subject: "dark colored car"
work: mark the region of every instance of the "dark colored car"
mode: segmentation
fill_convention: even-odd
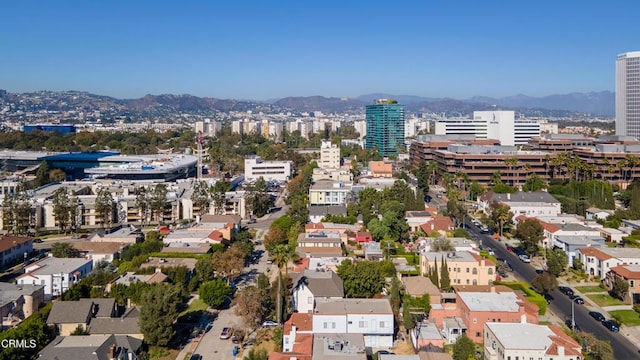
[[[602,322],[602,324],[608,329],[613,332],[619,332],[619,326],[615,321],[611,320],[607,320]]]
[[[577,332],[580,332],[581,330],[577,323],[572,324],[572,323],[571,319],[567,319],[565,322],[565,324],[568,328]],[[574,325],[576,326],[573,326]]]
[[[594,311],[590,311],[589,314],[592,317],[596,320],[601,322],[605,321],[605,317],[599,312]]]
[[[36,238],[32,241],[35,243],[43,243],[43,240],[39,238]]]
[[[560,292],[570,297],[574,295],[574,293],[572,289],[568,287],[564,286],[559,286],[558,288]]]
[[[573,301],[578,304],[584,304],[584,299],[579,296],[577,296],[573,298]]]

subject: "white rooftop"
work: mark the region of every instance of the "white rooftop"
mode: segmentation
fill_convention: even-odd
[[[518,303],[520,301],[514,292],[504,292],[500,293],[492,292],[459,292],[458,295],[471,311],[485,311],[508,312],[518,312],[520,307]]]
[[[30,265],[29,264],[29,268],[35,265],[39,266],[34,270],[29,272],[35,275],[40,275],[57,274],[62,273],[67,274],[79,268],[88,263],[92,263],[92,259],[76,258],[63,258],[47,257],[37,262]]]
[[[556,335],[548,326],[526,323],[500,323],[488,322],[486,325],[496,337],[505,349],[544,350],[553,343],[549,337]]]

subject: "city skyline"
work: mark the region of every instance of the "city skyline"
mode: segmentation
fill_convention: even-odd
[[[0,88],[15,92],[79,90],[121,98],[137,98],[149,94],[189,94],[206,97],[265,100],[290,96],[348,97],[379,92],[434,97],[469,98],[475,96],[501,97],[522,94],[537,96],[615,89],[615,59],[618,54],[640,50],[634,16],[640,4],[620,0],[606,3],[591,1],[580,2],[580,7],[549,1],[521,4],[463,1],[454,3],[406,1],[399,5],[373,1],[366,5],[329,2],[312,4],[284,1],[277,4],[225,2],[218,3],[128,2],[90,3],[83,2],[47,3],[16,2],[5,4],[0,39],[6,50],[0,60]]]

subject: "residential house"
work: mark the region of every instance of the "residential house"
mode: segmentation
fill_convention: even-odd
[[[446,237],[450,232],[454,230],[454,226],[453,222],[450,217],[442,215],[433,215],[431,219],[424,223],[420,225],[420,229],[425,233],[423,234],[429,235],[435,232],[439,233],[442,236]]]
[[[445,261],[448,268],[451,281],[451,285],[490,285],[496,280],[495,263],[488,259],[483,258],[476,253],[469,251],[456,251],[454,252],[423,252],[420,256],[420,272],[422,276],[428,275],[430,270],[437,266],[439,270]]]
[[[15,261],[20,260],[25,261],[27,255],[33,252],[33,237],[11,236],[2,235],[4,236],[0,236],[0,269],[5,269]]]
[[[331,233],[338,234],[343,243],[346,244],[349,237],[355,235],[361,229],[361,225],[357,224],[342,224],[327,222],[322,222],[320,223],[315,223],[305,224],[305,233],[324,233],[328,234]]]
[[[87,240],[91,242],[107,242],[121,244],[133,244],[144,241],[145,238],[143,233],[139,230],[134,227],[123,227],[117,230],[107,233],[95,233],[89,236]]]
[[[379,242],[368,242],[370,243],[365,243],[363,247],[363,252],[365,259],[370,260],[379,260],[383,259],[384,255],[383,251]]]
[[[312,313],[314,309],[317,299],[340,299],[344,297],[344,287],[342,279],[338,275],[332,271],[325,271],[305,270],[298,274],[292,274],[292,294],[291,298],[293,311],[300,313]]]
[[[394,316],[388,299],[361,299],[350,298],[346,299],[317,299],[313,318],[313,333],[317,335],[322,334],[359,334],[364,335],[364,346],[371,347],[393,347]]]
[[[342,204],[343,205],[318,205],[309,207],[309,221],[313,224],[321,223],[324,218],[328,215],[343,216],[347,216],[347,210],[346,205]]]
[[[439,352],[420,350],[418,354],[420,360],[453,360],[453,356],[448,353],[444,352]]]
[[[76,329],[80,328],[86,331],[93,318],[109,318],[115,315],[116,311],[116,306],[115,299],[111,298],[103,299],[81,299],[77,301],[58,301],[54,302],[51,310],[47,319],[47,324],[55,327],[58,333],[63,336],[70,336]]]
[[[576,258],[576,250],[579,249],[589,247],[600,248],[605,246],[604,243],[605,239],[598,235],[594,236],[576,235],[553,235],[553,246],[562,250],[565,252],[567,256],[568,266],[572,267],[574,259]]]
[[[582,345],[577,342],[556,325],[540,325],[529,323],[486,322],[484,326],[484,359],[488,360],[515,359],[562,360],[578,360],[583,359],[582,350]]]
[[[303,233],[298,235],[298,247],[296,250],[301,257],[322,257],[341,256],[342,254],[343,243],[339,235],[334,233],[329,233],[319,232],[317,233]]]
[[[429,278],[422,276],[405,276],[401,278],[405,289],[405,293],[413,297],[421,297],[425,295],[429,295],[430,304],[437,304],[441,303],[441,293],[437,286],[434,285]]]
[[[366,348],[366,336],[356,333],[314,333],[313,348],[313,360],[367,360]]]
[[[587,248],[576,249],[576,259],[578,259],[582,265],[584,270],[588,275],[596,277],[601,280],[604,280],[607,274],[613,267],[624,264],[640,264],[640,249],[636,248],[610,248],[606,247],[600,248],[587,247]]]
[[[191,258],[167,258],[155,257],[151,257],[146,260],[148,261],[141,265],[141,269],[150,268],[154,268],[158,271],[157,269],[161,269],[165,267],[177,267],[182,266],[186,267],[189,272],[189,276],[194,272],[197,259]]]
[[[405,216],[405,220],[409,226],[411,232],[416,232],[421,229],[421,225],[427,223],[433,219],[433,215],[429,212],[425,211],[406,211]]]
[[[89,274],[93,269],[93,261],[89,259],[79,258],[57,258],[50,256],[36,262],[26,265],[24,269],[25,273],[16,278],[16,282],[20,284],[44,285],[45,300],[49,300],[52,296],[60,296],[71,286]]]
[[[533,219],[539,222],[543,228],[543,235],[542,244],[544,247],[551,248],[555,245],[554,241],[557,236],[573,236],[596,237],[600,237],[600,230],[583,225],[582,221],[573,216],[566,216],[545,216],[533,217]],[[526,216],[517,216],[515,221],[519,223],[528,219]]]
[[[360,244],[364,243],[368,243],[373,241],[372,234],[371,236],[370,232],[357,232],[355,240],[357,241],[355,242]]]
[[[108,284],[106,286],[106,292],[110,292],[113,285],[116,284],[120,284],[125,286],[129,286],[134,283],[141,282],[151,284],[160,283],[168,281],[167,275],[163,274],[160,268],[156,268],[156,271],[152,274],[135,274],[135,272],[126,272],[119,276]]]
[[[436,238],[434,237],[420,237],[415,240],[415,242],[418,251],[423,252],[429,252],[434,242],[441,241],[445,239],[451,244],[456,252],[461,251],[466,251],[470,252],[479,253],[479,251],[477,243],[466,238],[448,237],[445,238],[441,237]]]
[[[483,339],[483,327],[485,322],[501,322],[516,323],[525,320],[531,323],[538,323],[538,306],[528,301],[523,295],[503,286],[458,286],[454,287],[455,291],[455,304],[442,304],[448,306],[433,306],[428,318],[439,327],[448,343],[454,343],[458,337],[465,333],[472,341],[481,343]]]
[[[2,329],[16,325],[23,320],[30,316],[38,310],[40,305],[44,302],[44,285],[34,285],[26,284],[24,285],[0,282],[0,316],[2,320]]]
[[[296,352],[294,348],[304,340],[300,337],[301,335],[306,336],[312,336],[313,332],[313,314],[307,313],[296,313],[294,312],[288,320],[284,323],[283,332],[283,352],[289,353]]]
[[[71,336],[59,336],[50,343],[38,353],[37,359],[42,360],[56,360],[63,359],[86,360],[104,359],[107,360],[138,360],[143,341],[127,336],[118,336],[111,334],[109,335],[93,335]]]
[[[374,178],[393,178],[393,164],[389,162],[381,161],[369,161],[368,168],[370,176]]]
[[[605,220],[610,216],[614,214],[614,210],[605,210],[593,207],[592,207],[585,209],[585,219],[588,220]]]
[[[110,263],[119,258],[120,253],[129,245],[125,243],[107,242],[96,242],[84,241],[71,244],[85,258],[93,260],[93,264],[94,268],[99,262],[105,261]]]
[[[92,335],[107,335],[112,334],[120,336],[128,336],[140,340],[144,340],[144,336],[140,328],[139,321],[140,313],[137,307],[129,307],[121,316],[103,317],[99,317],[97,316],[91,320],[87,330]]]
[[[290,360],[294,359],[299,360],[312,360],[313,352],[313,339],[314,335],[311,333],[304,333],[306,334],[298,333],[294,338],[293,342],[289,345],[288,345],[291,350],[287,351],[277,352],[273,352],[269,353],[268,360]],[[284,343],[283,348],[284,350]]]
[[[489,214],[490,204],[494,201],[509,206],[510,210],[514,215],[514,218],[523,215],[528,217],[547,216],[555,216],[561,213],[561,205],[559,201],[555,199],[552,195],[545,191],[525,192],[520,191],[513,193],[508,193],[500,194],[490,191],[477,198],[478,209],[482,211],[486,214]]]
[[[328,180],[321,180],[312,184],[309,189],[309,203],[311,206],[322,205],[346,205],[350,200],[352,196],[352,186],[349,184]]]
[[[421,349],[431,349],[438,348],[444,350],[444,340],[442,336],[435,323],[425,322],[418,322],[413,330],[412,328],[409,333],[414,349],[420,350]]]
[[[626,234],[620,230],[613,228],[606,228],[604,227],[599,229],[600,233],[600,236],[604,238],[606,242],[614,242],[619,244],[623,242],[623,237],[627,235]]]
[[[625,264],[612,267],[606,275],[604,282],[605,286],[608,290],[612,290],[616,279],[619,278],[625,281],[629,286],[627,294],[624,300],[626,303],[635,304],[640,304],[640,264]]]

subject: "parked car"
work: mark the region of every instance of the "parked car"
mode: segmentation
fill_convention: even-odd
[[[220,335],[220,339],[221,339],[225,340],[230,338],[231,337],[233,332],[232,328],[228,327],[224,327]]]
[[[35,243],[43,243],[43,240],[40,238],[36,238],[32,241]]]
[[[568,287],[564,286],[559,286],[558,288],[560,292],[570,297],[574,295],[574,293],[572,289]]]
[[[580,332],[581,330],[577,323],[572,324],[572,323],[571,319],[567,319],[565,322],[565,324],[568,328],[577,332]]]
[[[241,339],[240,338],[238,335],[234,334],[233,334],[231,338],[232,343],[235,344],[239,344]]]
[[[530,263],[531,261],[531,260],[527,254],[523,254],[519,255],[520,260],[526,263]]]
[[[613,332],[619,332],[619,325],[613,320],[605,320],[607,321],[602,321],[602,324],[608,329]]]
[[[206,332],[210,331],[213,326],[213,324],[211,323],[207,323],[207,324],[204,329],[205,333]]]
[[[267,328],[277,327],[279,324],[276,322],[270,320],[266,320],[268,321],[263,322],[262,327]]]
[[[576,303],[581,305],[584,304],[584,299],[579,296],[575,296],[572,300]]]
[[[258,221],[254,218],[248,220],[248,224],[253,224],[257,222]]]
[[[602,322],[606,320],[602,313],[594,311],[590,311],[589,314],[592,317],[596,320]]]
[[[544,270],[542,269],[535,269],[535,272],[538,274],[543,274],[544,272]]]

